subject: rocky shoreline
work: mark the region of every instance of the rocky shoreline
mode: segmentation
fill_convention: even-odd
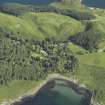
[[[68,85],[76,91],[77,93],[82,94],[84,94],[87,98],[88,96],[89,102],[91,102],[92,94],[92,93],[88,88],[87,89],[85,85],[80,84],[79,86],[78,82],[79,81],[75,79],[75,77],[70,78],[62,76],[63,75],[57,74],[53,74],[49,75],[47,79],[36,88],[35,89],[35,90],[29,92],[25,95],[21,97],[20,97],[13,101],[9,104],[4,104],[7,105],[18,105],[20,103],[26,101],[24,100],[28,100],[32,97],[38,94],[40,90],[41,91],[44,87],[45,89],[48,83],[53,81],[55,79],[62,80],[68,82]],[[97,105],[92,103],[91,103],[90,105]]]
[[[75,91],[81,93],[84,91],[81,91],[82,89],[85,90],[83,89],[88,90],[86,91],[90,93],[86,96],[90,96],[91,98],[90,97],[91,102],[90,100],[90,105],[103,105],[99,103],[92,97],[92,93],[84,84],[80,84],[77,78],[73,76],[70,78],[63,76],[59,74],[50,74],[46,79],[45,81],[44,81],[35,88],[33,90],[29,91],[25,94],[24,95],[19,97],[16,99],[9,101],[11,102],[5,101],[2,103],[0,104],[3,105],[16,105],[16,103],[22,103],[20,102],[24,101],[30,97],[32,97],[38,94],[39,91],[49,82],[55,79],[60,79],[61,81],[61,79],[69,82],[70,84],[71,85],[72,85],[74,90],[77,90]],[[80,88],[80,92],[79,90]]]

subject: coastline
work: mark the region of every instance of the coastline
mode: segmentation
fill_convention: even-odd
[[[49,74],[45,81],[44,80],[41,84],[40,82],[40,85],[33,89],[34,90],[29,91],[25,94],[22,96],[21,96],[14,100],[9,103],[11,104],[2,104],[5,105],[15,105],[15,103],[21,103],[21,102],[25,100],[23,99],[26,99],[32,96],[35,96],[46,84],[52,80],[56,79],[60,79],[70,82],[72,88],[74,85],[78,88],[76,89],[74,86],[74,90],[75,88],[78,93],[79,91],[77,90],[81,89],[79,90],[84,89],[89,90],[85,85],[81,84],[78,83],[78,78],[77,80],[74,76],[70,78],[63,76],[59,74]],[[100,105],[98,104],[93,104],[94,101],[90,99],[91,101],[90,100],[91,104],[92,105]]]
[[[34,96],[38,93],[40,89],[50,81],[56,78],[57,79],[62,79],[72,82],[76,84],[78,84],[78,79],[77,81],[74,77],[70,78],[63,76],[59,74],[49,74],[47,78],[36,87],[30,91],[29,91],[25,94],[22,96],[20,96],[16,99],[11,101],[9,105],[12,105],[16,102],[21,102],[22,100],[23,99],[27,97],[31,96],[35,95]],[[83,86],[82,84],[81,86]],[[84,87],[85,87],[85,86],[84,85]]]
[[[99,10],[103,10],[104,8],[95,7],[91,6],[88,6],[83,3],[83,0],[80,0],[80,3],[82,7],[84,7],[88,8],[92,10],[96,9]]]

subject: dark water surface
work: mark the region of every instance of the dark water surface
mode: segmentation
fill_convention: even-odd
[[[25,3],[30,4],[48,4],[56,1],[60,1],[58,0],[0,0],[0,3],[11,2]],[[105,0],[82,0],[82,3],[86,5],[86,6],[93,7],[101,8],[105,8]],[[78,5],[78,4],[77,3],[77,5]]]
[[[30,4],[48,4],[57,0],[0,0],[0,3],[13,2],[21,3]]]
[[[15,103],[14,105],[90,105],[90,96],[89,98],[90,94],[88,93],[87,92],[87,91],[83,89],[78,90],[78,86],[77,88],[76,85],[74,85],[66,81],[62,80],[54,80],[52,81],[51,81],[38,92],[37,95],[29,98],[24,99],[23,102],[19,103]],[[71,88],[71,86],[74,86],[74,88]]]
[[[85,6],[94,7],[101,8],[105,8],[105,0],[83,0],[83,2],[82,0],[83,4],[87,5]]]

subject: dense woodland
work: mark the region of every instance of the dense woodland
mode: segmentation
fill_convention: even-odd
[[[66,72],[73,72],[73,71],[76,67],[78,63],[78,61],[76,57],[71,53],[67,50],[66,46],[66,42],[59,42],[53,39],[48,39],[40,41],[37,41],[33,39],[31,40],[19,37],[17,37],[11,33],[6,32],[5,34],[2,34],[4,30],[1,29],[0,40],[0,84],[8,84],[9,81],[14,80],[39,80],[45,78],[48,73],[55,72],[63,73]]]
[[[90,29],[90,30],[78,33],[78,34],[71,37],[70,36],[70,41],[72,41],[72,42],[77,44],[78,45],[79,45],[84,48],[90,51],[97,49],[97,47],[99,43],[99,41],[100,43],[102,39],[99,32],[96,32]]]

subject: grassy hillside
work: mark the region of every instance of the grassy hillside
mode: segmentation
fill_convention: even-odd
[[[94,98],[104,105],[105,101],[105,75],[104,77],[105,73],[105,53],[103,52],[99,52],[101,53],[95,53],[87,54],[79,56],[79,61],[80,65],[78,71],[77,69],[77,73],[76,73],[79,78],[80,81],[87,85],[90,89],[94,90],[95,94],[96,97]]]
[[[87,54],[80,56],[79,57],[80,63],[93,66],[105,68],[105,53],[103,52],[98,52],[100,53],[95,53]]]
[[[9,100],[11,103],[12,100],[10,99],[15,99],[17,97],[22,95],[28,91],[33,88],[35,88],[35,86],[39,85],[41,81],[40,82],[38,81],[15,81],[11,82],[8,86],[0,86],[0,105],[1,105],[1,102],[4,101]],[[21,90],[20,88],[21,85]]]
[[[0,24],[0,28],[6,29],[5,30],[5,32],[11,32],[16,34],[14,35],[18,35],[18,34],[23,36],[21,37],[28,37],[32,38],[33,37],[38,38],[42,38],[43,40],[43,36],[37,28],[36,26],[35,28],[26,21],[21,19],[17,17],[12,16],[0,13],[0,21],[1,19]]]
[[[88,51],[81,47],[73,43],[69,42],[67,46],[67,48],[75,54],[80,55],[82,55],[88,53]]]
[[[26,14],[21,16],[20,18],[18,17],[8,15],[1,13],[0,14],[0,28],[6,29],[4,30],[7,32],[12,32],[18,35],[21,35],[22,37],[26,37],[39,39],[43,39],[47,37],[53,37],[60,40],[64,40],[68,39],[69,36],[84,30],[84,25],[82,25],[82,23],[66,16],[60,15],[53,13],[49,13],[45,12],[47,13],[26,13]]]
[[[103,68],[95,66],[81,64],[76,74],[78,78],[80,83],[82,82],[84,84],[92,90],[93,90],[95,94],[94,95],[94,99],[98,101],[101,105],[104,105],[105,103],[105,79],[104,74],[105,76],[105,68]]]

